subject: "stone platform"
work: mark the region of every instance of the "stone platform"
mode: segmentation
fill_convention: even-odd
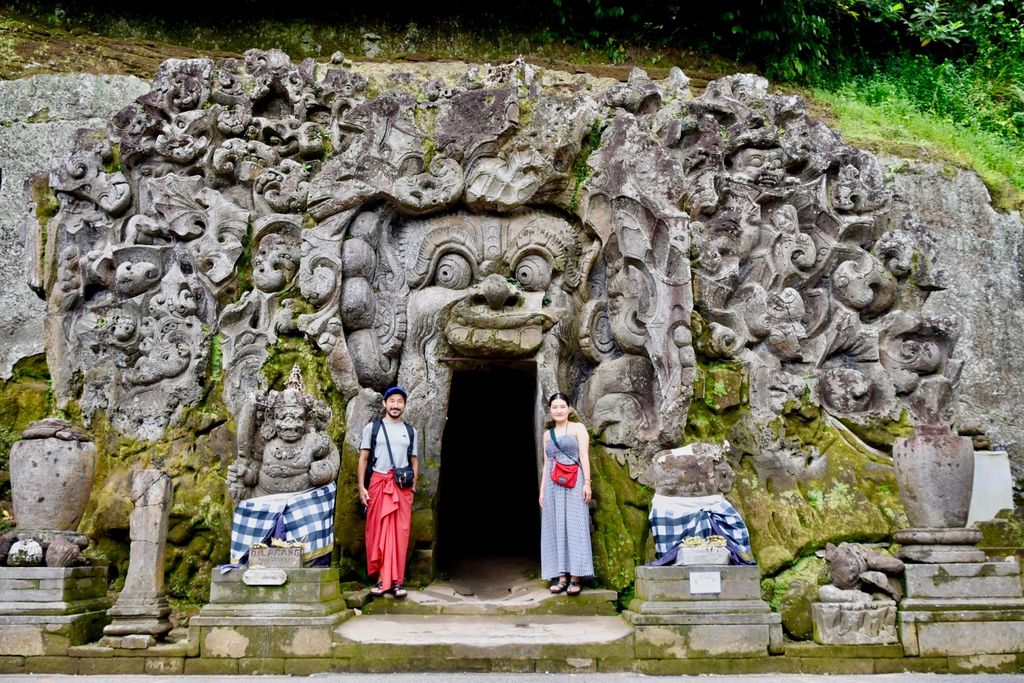
[[[1019,562],[1014,556],[1001,561],[923,564],[908,564],[905,569],[906,596],[900,605],[899,616],[900,639],[907,655],[925,656],[995,656],[1014,657],[1024,654],[1024,609]]]
[[[781,653],[783,645],[781,618],[760,598],[760,571],[757,566],[693,565],[692,566],[636,567],[636,594],[624,616],[636,629],[636,656],[640,658],[755,657]]]
[[[352,615],[340,593],[338,569],[297,568],[273,570],[284,574],[285,582],[281,585],[246,585],[246,570],[238,569],[222,575],[216,567],[213,571],[210,602],[189,623],[189,640],[197,644],[201,657],[238,659],[252,658],[329,657],[331,653],[333,628]]]
[[[87,567],[0,567],[0,655],[33,655],[48,656],[65,654],[68,648],[95,640],[101,635],[103,626],[110,620],[106,613],[112,602],[107,596],[107,565]]]

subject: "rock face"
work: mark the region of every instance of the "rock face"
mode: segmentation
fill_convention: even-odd
[[[301,348],[330,375],[330,391],[358,409],[347,411],[348,435],[359,434],[358,406],[395,381],[410,390],[409,418],[421,431],[426,458],[414,534],[421,545],[432,540],[437,468],[452,372],[450,361],[536,363],[538,395],[567,391],[604,451],[635,478],[650,483],[652,454],[696,438],[734,443],[735,503],[754,533],[756,557],[769,572],[790,562],[800,549],[851,535],[880,538],[906,525],[895,491],[889,447],[933,402],[936,384],[954,397],[961,363],[951,355],[963,324],[927,299],[944,284],[932,230],[888,190],[880,162],[809,117],[800,98],[769,94],[766,80],[748,74],[721,78],[695,97],[678,69],[659,82],[636,70],[627,83],[590,81],[524,64],[361,72],[289,59],[275,50],[248,52],[243,60],[168,60],[150,90],[113,116],[105,131],[82,132],[73,151],[35,192],[28,221],[30,281],[47,294],[47,348],[57,403],[80,407],[85,420],[108,420],[125,437],[158,441],[205,402],[222,401],[238,420],[248,397],[265,387],[267,368],[282,348]],[[632,498],[606,482],[598,506]],[[354,488],[354,471],[343,469],[341,487]]]
[[[83,75],[44,76],[12,81],[0,81],[0,141],[2,176],[0,180],[0,250],[5,255],[0,264],[0,278],[6,283],[0,294],[0,377],[9,378],[13,364],[21,358],[42,352],[44,303],[34,296],[25,281],[25,240],[22,234],[22,223],[28,212],[39,210],[45,217],[52,206],[27,206],[23,192],[30,174],[48,170],[54,159],[60,158],[71,145],[77,128],[100,128],[124,104],[148,90],[145,82],[135,77],[114,77]],[[39,188],[46,188],[44,179]]]
[[[883,161],[891,178],[895,215],[916,213],[922,221],[919,230],[927,230],[938,246],[936,266],[947,273],[947,289],[935,293],[925,305],[925,311],[956,310],[963,314],[964,324],[956,356],[964,361],[957,418],[961,426],[975,422],[985,430],[993,446],[1009,451],[1015,481],[1024,477],[1024,429],[1015,409],[1024,399],[1024,386],[1009,378],[1024,377],[1024,358],[1016,351],[1021,345],[1020,330],[1024,329],[1024,311],[1019,303],[1024,291],[1024,256],[1020,247],[1024,242],[1024,224],[1019,213],[1000,213],[992,209],[988,191],[975,173],[958,172],[951,179],[938,165],[889,159]]]

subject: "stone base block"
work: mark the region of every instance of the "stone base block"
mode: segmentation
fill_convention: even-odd
[[[223,575],[215,568],[212,575],[210,603],[201,610],[200,616],[242,617],[258,615],[308,617],[327,616],[345,609],[345,601],[339,589],[338,569],[316,568],[282,569],[287,577],[283,585],[246,585],[243,581],[243,571],[236,570]]]
[[[894,601],[888,600],[869,603],[813,603],[811,607],[815,642],[825,645],[884,645],[898,642],[896,627],[897,608]]]
[[[105,647],[132,650],[139,650],[151,648],[156,645],[156,640],[152,635],[136,634],[121,636],[112,636],[106,635],[98,641],[98,646]]]
[[[350,611],[331,616],[319,617],[194,617],[191,621],[189,638],[198,640],[201,658],[237,659],[247,658],[293,658],[328,657],[332,655],[333,635],[334,629],[351,615]]]
[[[922,612],[912,611],[900,611],[899,631],[905,654],[924,657],[935,656],[969,656],[1015,654],[1024,653],[1024,601],[1019,609],[995,609],[935,611]]]
[[[936,564],[961,563],[981,563],[987,559],[984,551],[969,545],[904,545],[897,554],[898,558],[908,562]]]
[[[625,613],[632,623],[647,623],[636,619],[651,617],[657,617],[662,620],[656,623],[693,623],[686,621],[664,621],[673,618],[695,618],[701,620],[696,623],[710,623],[710,616],[735,615],[747,619],[757,616],[772,614],[769,604],[759,599],[680,602],[643,600],[636,598],[629,603],[629,611]]]
[[[764,657],[769,653],[771,624],[739,624],[706,623],[687,625],[636,625],[634,640],[636,658],[641,659],[730,658]],[[778,635],[781,641],[781,625]]]
[[[943,599],[1021,598],[1020,569],[1015,557],[999,562],[920,564],[907,564],[905,568],[906,598]]]
[[[68,648],[96,640],[102,634],[102,630],[108,619],[105,608],[68,615],[0,615],[0,656],[12,655],[23,656],[66,655]]]
[[[760,569],[754,566],[700,565],[686,565],[688,566],[636,567],[636,594],[639,599],[647,601],[694,601],[741,600],[760,599]],[[694,573],[717,574],[720,580],[720,593],[696,593],[689,577]]]
[[[894,540],[901,545],[961,545],[972,546],[978,543],[982,537],[981,531],[976,528],[957,527],[953,528],[939,527],[941,528],[910,528],[897,531],[894,535]]]
[[[89,612],[110,607],[110,602],[107,597],[107,565],[86,567],[0,567],[0,615],[64,615]]]

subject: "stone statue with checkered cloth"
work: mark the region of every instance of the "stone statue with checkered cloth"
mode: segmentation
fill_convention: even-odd
[[[731,489],[735,475],[725,456],[728,441],[721,445],[697,442],[680,448],[658,453],[655,457],[652,470],[656,486],[656,494],[653,498],[649,521],[655,540],[656,559],[654,565],[680,564],[687,562],[681,550],[684,546],[699,547],[707,545],[700,540],[719,540],[728,550],[727,560],[732,564],[749,565],[754,563],[748,530],[739,513],[723,495]]]
[[[231,562],[237,564],[245,562],[252,545],[278,539],[288,542],[301,542],[303,546],[303,563],[308,566],[327,565],[333,545],[333,525],[337,475],[340,467],[340,457],[336,446],[324,432],[332,414],[330,408],[322,401],[305,393],[300,371],[296,365],[292,370],[284,391],[258,392],[243,409],[238,419],[238,458],[228,469],[228,485],[231,496],[238,503],[233,516],[231,535]]]

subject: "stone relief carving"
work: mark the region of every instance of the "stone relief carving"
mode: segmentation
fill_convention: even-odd
[[[104,409],[121,431],[156,439],[183,407],[199,401],[216,344],[224,375],[224,400],[236,415],[263,383],[259,370],[279,335],[304,335],[324,354],[330,374],[346,400],[397,381],[410,389],[410,417],[424,427],[426,451],[437,451],[447,399],[450,359],[536,359],[541,393],[569,390],[600,442],[626,453],[633,476],[644,474],[655,451],[681,444],[701,359],[742,364],[752,414],[766,421],[805,395],[834,417],[857,422],[896,418],[908,406],[916,420],[948,420],[959,372],[950,356],[960,328],[954,318],[924,318],[916,312],[942,279],[920,225],[891,225],[879,164],[809,116],[800,98],[769,94],[766,80],[747,74],[718,79],[696,97],[678,68],[658,82],[639,71],[603,92],[518,62],[494,67],[470,66],[461,78],[427,80],[402,72],[374,82],[342,67],[292,62],[282,52],[251,50],[243,60],[169,60],[160,67],[151,91],[113,117],[106,135],[90,132],[49,179],[61,208],[47,226],[45,283],[50,310],[47,335],[58,402],[79,400],[85,416]]]

